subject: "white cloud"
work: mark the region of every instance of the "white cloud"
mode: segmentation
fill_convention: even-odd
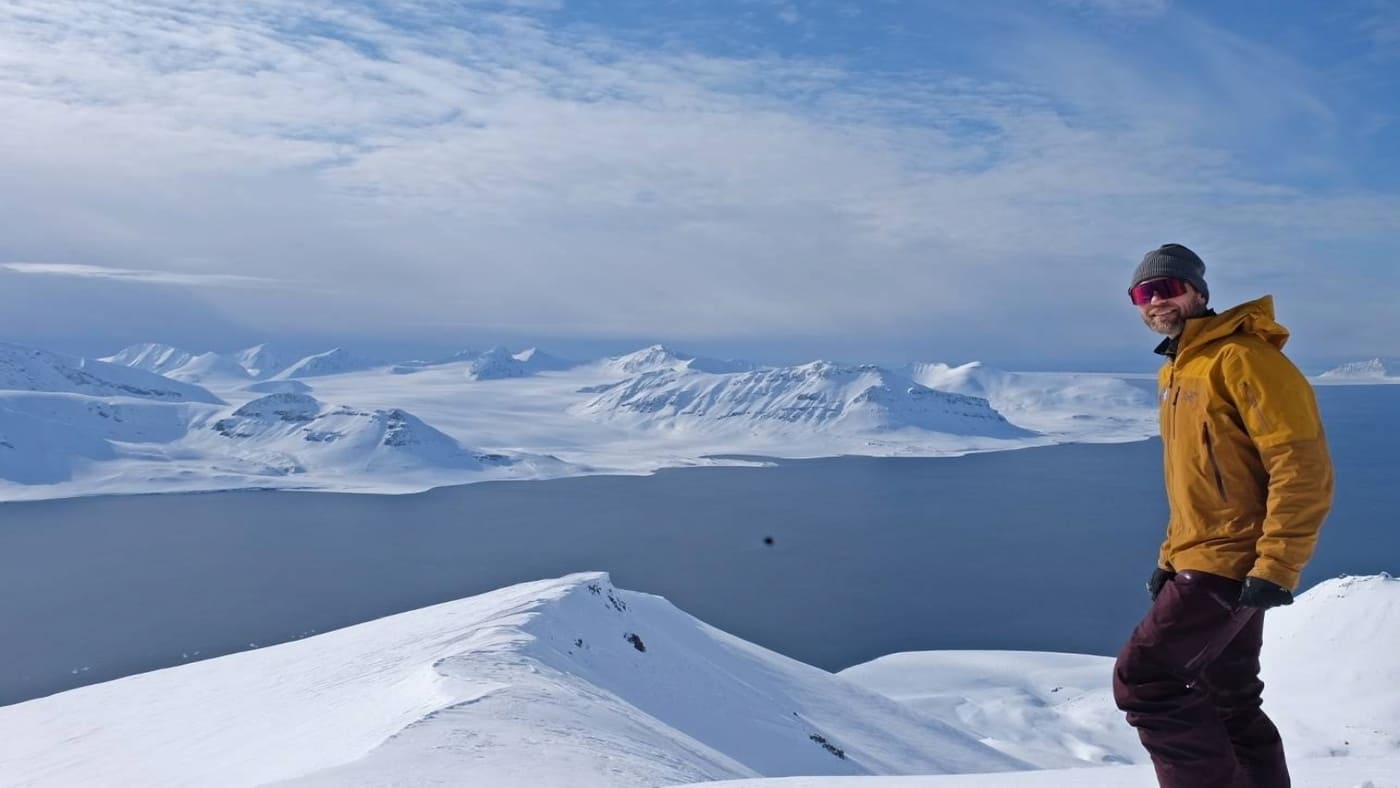
[[[1058,5],[1087,10],[1115,16],[1134,18],[1149,18],[1163,15],[1169,10],[1170,0],[1053,0]]]
[[[1137,253],[1163,240],[1258,238],[1284,245],[1324,240],[1340,232],[1380,233],[1394,195],[1361,195],[1329,202],[1243,175],[1217,135],[1241,103],[1258,112],[1258,124],[1329,121],[1304,71],[1261,48],[1203,27],[1223,49],[1208,89],[1134,67],[1073,34],[1026,24],[987,53],[1006,69],[1003,79],[921,74],[865,78],[822,61],[641,50],[588,30],[550,27],[534,9],[424,2],[396,6],[394,20],[347,2],[0,1],[0,163],[21,203],[0,216],[0,251],[13,259],[81,259],[103,270],[201,267],[259,282],[282,281],[287,293],[210,288],[211,305],[273,329],[332,332],[348,323],[402,333],[445,322],[524,334],[695,337],[973,333],[989,342],[1012,342],[1043,320],[1017,317],[1026,308],[1068,322],[1117,292]],[[296,289],[324,289],[328,296],[308,302]],[[1047,287],[1062,288],[1063,296],[1043,304]],[[1279,233],[1289,215],[1309,219]]]
[[[0,263],[0,268],[22,274],[41,275],[93,279],[105,279],[128,282],[193,287],[230,287],[239,288],[276,286],[280,284],[277,280],[239,275],[194,273],[127,269],[81,264],[28,262]]]

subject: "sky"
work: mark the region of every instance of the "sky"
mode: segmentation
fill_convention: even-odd
[[[159,341],[202,352],[271,341],[314,350],[340,345],[390,358],[502,343],[582,357],[663,341],[696,353],[777,362],[814,360],[983,362],[1018,369],[1151,369],[1153,340],[1125,298],[1130,272],[1147,249],[1182,242],[1203,255],[1216,308],[1272,293],[1304,366],[1400,353],[1400,84],[1400,0],[1186,2],[1178,0],[897,1],[787,0],[0,0],[0,340],[98,356],[135,341]]]

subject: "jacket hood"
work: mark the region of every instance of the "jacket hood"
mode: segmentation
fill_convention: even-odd
[[[1179,347],[1181,351],[1206,344],[1239,333],[1254,335],[1280,349],[1284,347],[1289,337],[1289,331],[1274,319],[1274,305],[1272,296],[1267,295],[1255,300],[1247,302],[1214,316],[1188,321],[1180,340]]]

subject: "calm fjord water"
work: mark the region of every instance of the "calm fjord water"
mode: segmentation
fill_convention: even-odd
[[[845,458],[784,463],[772,468],[700,468],[664,471],[650,477],[592,477],[539,482],[490,483],[398,496],[248,492],[112,497],[0,505],[0,705],[90,683],[290,639],[520,582],[587,570],[609,570],[618,586],[658,594],[713,625],[809,663],[833,670],[896,651],[953,648],[1024,649],[1111,654],[1147,605],[1142,583],[1151,570],[1167,513],[1160,480],[1160,445],[1156,440],[1132,444],[1064,446],[945,459]],[[1338,500],[1304,586],[1334,575],[1400,571],[1400,511],[1399,386],[1319,388],[1338,473]]]

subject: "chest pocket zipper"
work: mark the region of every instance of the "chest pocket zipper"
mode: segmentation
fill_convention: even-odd
[[[1217,489],[1223,501],[1228,503],[1229,499],[1227,494],[1221,469],[1219,465],[1211,431],[1208,423],[1202,423],[1202,436]]]

